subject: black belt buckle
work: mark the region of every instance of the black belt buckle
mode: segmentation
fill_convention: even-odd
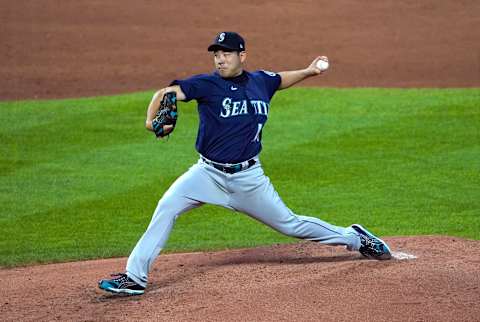
[[[216,168],[221,171],[228,174],[233,174],[242,170],[242,166],[241,164],[230,166],[230,167],[213,164],[215,168]]]
[[[229,170],[229,172],[230,170],[232,174],[238,172],[242,170],[242,164],[237,164],[233,166],[228,168]]]

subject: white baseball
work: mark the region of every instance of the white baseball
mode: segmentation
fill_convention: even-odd
[[[329,68],[329,64],[328,61],[325,61],[321,59],[317,61],[316,66],[316,67],[322,71],[324,71],[328,69]]]

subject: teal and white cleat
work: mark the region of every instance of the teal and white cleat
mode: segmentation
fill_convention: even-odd
[[[139,295],[144,294],[145,287],[138,284],[131,279],[124,273],[117,274],[112,274],[113,279],[105,279],[101,280],[98,284],[100,289],[113,293],[121,293],[131,295]]]
[[[359,224],[350,225],[359,235],[361,241],[361,245],[359,251],[364,257],[380,260],[388,260],[392,257],[390,249],[386,243],[382,240],[377,237],[370,232]]]

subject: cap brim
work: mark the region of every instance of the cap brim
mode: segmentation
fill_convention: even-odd
[[[226,46],[217,44],[213,44],[208,47],[208,51],[215,51],[219,50],[228,51],[237,51],[239,50],[228,46]]]

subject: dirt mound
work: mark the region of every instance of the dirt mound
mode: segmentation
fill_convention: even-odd
[[[127,259],[117,259],[46,265],[21,268],[0,270],[0,277],[2,281],[0,310],[3,321],[102,321],[106,320],[125,321],[330,321],[472,321],[478,321],[480,316],[480,242],[449,237],[400,237],[384,239],[391,245],[397,257],[415,256],[415,259],[397,259],[389,261],[366,260],[356,252],[349,252],[340,247],[328,247],[311,242],[218,252],[161,255],[154,266],[149,287],[143,296],[121,297],[105,293],[97,288],[96,281],[111,272],[122,272]]]
[[[213,69],[212,60],[205,50],[216,33],[222,30],[236,30],[246,37],[249,54],[249,69],[285,70],[302,68],[318,54],[329,55],[332,66],[328,74],[308,81],[302,85],[322,86],[417,87],[480,87],[480,29],[478,25],[480,2],[475,0],[414,0],[365,2],[352,0],[326,1],[289,1],[285,0],[228,2],[211,0],[198,2],[180,0],[175,2],[142,0],[62,1],[0,0],[2,9],[0,13],[2,48],[0,52],[0,99],[76,97],[156,89],[167,85],[172,79],[185,77],[191,74],[209,72]]]

